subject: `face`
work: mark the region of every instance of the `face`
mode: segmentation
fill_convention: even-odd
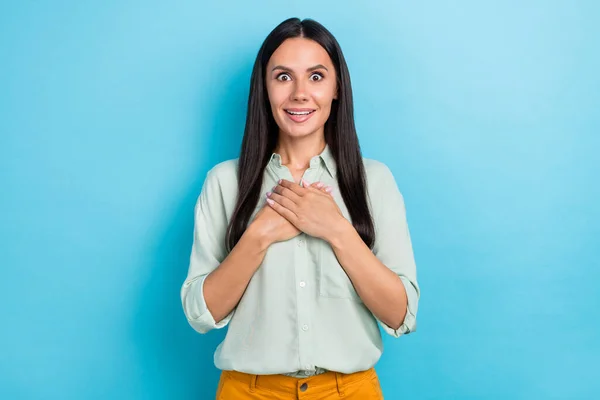
[[[334,66],[327,52],[317,42],[303,38],[292,38],[284,41],[272,55],[267,65],[265,78],[270,105],[275,120],[280,129],[280,133],[297,138],[315,134],[324,134],[324,126],[330,114],[332,101],[337,98],[336,74]]]

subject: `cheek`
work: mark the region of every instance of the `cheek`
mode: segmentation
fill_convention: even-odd
[[[334,93],[333,90],[326,88],[328,89],[325,89],[313,92],[313,99],[316,101],[320,108],[325,109],[331,108],[330,107],[333,100]]]
[[[281,107],[281,106],[285,101],[287,97],[286,91],[281,88],[269,88],[268,86],[267,91],[269,100],[271,107],[274,112]]]

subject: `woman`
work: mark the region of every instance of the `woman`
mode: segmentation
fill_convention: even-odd
[[[362,158],[353,118],[353,106],[349,72],[337,41],[323,26],[313,20],[292,18],[283,22],[270,33],[260,49],[252,73],[246,125],[239,159],[224,161],[209,170],[195,209],[195,230],[189,272],[181,291],[183,308],[190,325],[200,333],[229,325],[226,337],[216,350],[214,363],[222,372],[217,394],[217,400],[260,399],[383,399],[374,366],[382,354],[382,341],[378,323],[394,338],[415,330],[419,290],[403,200],[389,167],[378,161]]]

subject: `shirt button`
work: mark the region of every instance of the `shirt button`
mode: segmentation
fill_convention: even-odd
[[[307,331],[309,329],[308,324],[307,326],[306,324],[302,326],[302,330]]]
[[[306,285],[307,284],[303,281],[302,280],[299,284],[300,287],[305,287]]]
[[[303,246],[304,242],[304,240],[303,239],[299,239],[297,243],[298,246],[301,247]]]
[[[305,391],[306,391],[308,387],[307,383],[303,383],[300,387],[300,391],[304,392]]]

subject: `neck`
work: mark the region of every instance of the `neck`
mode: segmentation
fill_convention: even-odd
[[[326,143],[323,136],[294,139],[280,134],[276,147],[274,152],[280,155],[282,164],[288,166],[289,169],[299,170],[308,168],[311,158],[319,154],[324,150]]]

